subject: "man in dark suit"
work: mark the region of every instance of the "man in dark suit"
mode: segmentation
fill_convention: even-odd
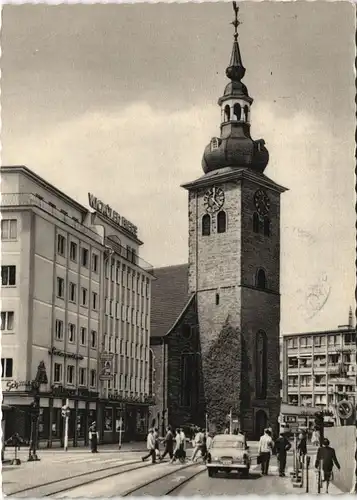
[[[279,464],[279,476],[281,477],[285,477],[285,472],[287,457],[287,453],[290,448],[291,448],[291,444],[284,433],[285,432],[281,432],[279,437],[276,441],[274,447],[273,453],[277,455],[277,459]]]
[[[323,475],[323,481],[326,482],[326,493],[328,493],[329,484],[331,479],[333,467],[335,464],[339,471],[340,469],[340,465],[337,459],[335,451],[330,445],[330,441],[324,437],[322,446],[318,449],[315,464],[315,468],[318,469],[321,461],[322,465]]]

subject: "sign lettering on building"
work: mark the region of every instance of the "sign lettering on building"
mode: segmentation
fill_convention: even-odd
[[[83,358],[84,357],[80,354],[66,352],[58,349],[54,347],[53,347],[48,351],[51,356],[57,356],[61,357],[74,359],[78,360],[82,360]]]
[[[33,382],[29,380],[27,381],[17,381],[13,380],[11,381],[7,381],[6,386],[6,391],[10,391],[13,389],[17,389],[20,387],[25,387],[30,389],[32,386],[32,384]]]
[[[137,227],[135,225],[112,209],[108,204],[106,204],[100,200],[91,193],[88,193],[89,204],[91,208],[100,213],[112,221],[119,226],[125,229],[137,237]]]

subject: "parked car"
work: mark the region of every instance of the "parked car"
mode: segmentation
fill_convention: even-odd
[[[248,446],[246,444],[244,435],[218,434],[213,439],[211,447],[209,451],[207,462],[208,476],[213,477],[218,471],[223,471],[227,473],[234,471],[239,472],[246,477],[249,475],[249,471],[251,464],[251,459]]]

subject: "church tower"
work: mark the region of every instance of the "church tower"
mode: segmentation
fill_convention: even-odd
[[[227,415],[231,412],[232,417],[250,437],[257,437],[268,424],[276,428],[280,407],[280,374],[279,351],[280,294],[280,194],[286,190],[263,174],[269,160],[269,154],[263,139],[253,140],[251,136],[251,109],[253,102],[242,80],[245,72],[238,42],[238,9],[233,1],[235,14],[233,50],[226,75],[230,81],[218,101],[221,111],[220,136],[212,138],[204,151],[202,162],[203,176],[183,186],[189,193],[189,290],[196,295],[199,326],[202,372],[205,404],[210,425],[220,430],[227,425]]]

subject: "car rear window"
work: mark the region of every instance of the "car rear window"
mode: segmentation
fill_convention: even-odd
[[[239,441],[228,440],[222,441],[215,441],[213,440],[212,448],[229,448],[244,449],[245,447],[243,442]]]

